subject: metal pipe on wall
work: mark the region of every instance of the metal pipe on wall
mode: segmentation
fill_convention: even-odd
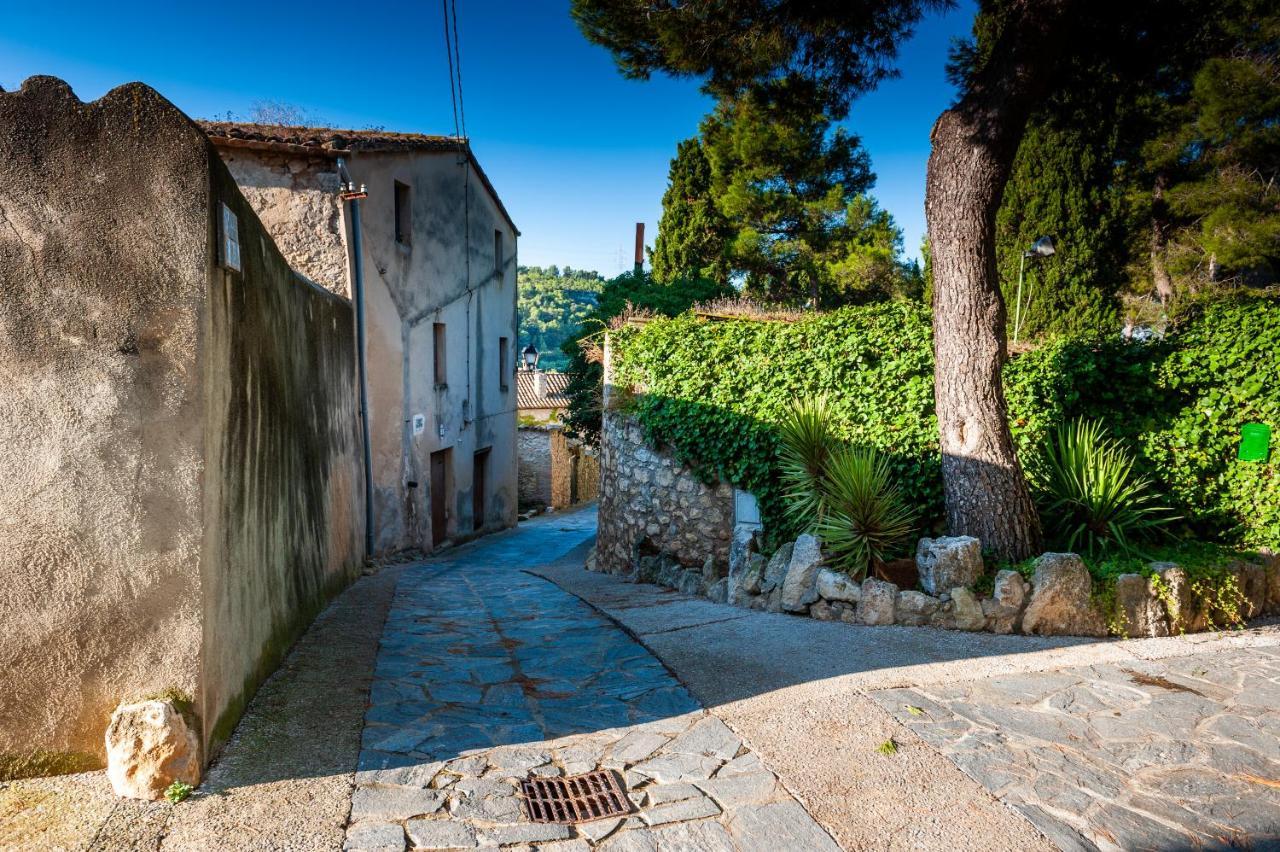
[[[360,210],[360,200],[367,197],[367,192],[363,184],[357,192],[342,159],[338,157],[337,164],[341,185],[340,197],[350,205],[352,233],[353,296],[356,323],[359,399],[362,436],[365,495],[365,539],[366,557],[372,557],[374,548],[373,511],[373,478],[370,436],[366,350],[366,329]]]

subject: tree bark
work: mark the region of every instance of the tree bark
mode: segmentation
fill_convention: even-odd
[[[1006,358],[1006,309],[999,286],[995,252],[995,218],[1026,123],[1038,98],[1046,92],[1057,61],[1068,42],[1065,25],[1079,4],[1073,0],[1012,0],[1003,28],[985,62],[969,78],[962,100],[941,115],[932,131],[926,190],[926,211],[934,284],[935,395],[939,424],[946,512],[951,533],[975,536],[1002,558],[1021,559],[1039,552],[1042,528],[1010,435],[1001,371]]]
[[[1168,175],[1161,170],[1155,177],[1152,193],[1152,209],[1151,258],[1153,281],[1157,295],[1162,305],[1167,306],[1174,296],[1173,282],[1167,267],[1167,250],[1169,226],[1168,216],[1169,212],[1164,196],[1168,183]]]

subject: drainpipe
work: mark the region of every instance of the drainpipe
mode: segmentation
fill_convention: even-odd
[[[346,169],[343,159],[338,157],[337,164],[340,180],[340,199],[350,205],[352,233],[353,291],[357,340],[359,399],[362,436],[365,495],[365,541],[366,557],[372,557],[374,548],[372,460],[370,438],[366,352],[366,329],[360,209],[360,200],[368,197],[364,184],[357,190]]]

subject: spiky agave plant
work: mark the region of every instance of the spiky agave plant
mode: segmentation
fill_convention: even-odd
[[[856,578],[864,577],[869,570],[878,573],[887,556],[903,545],[912,531],[914,516],[903,500],[899,489],[893,478],[888,459],[872,447],[856,446],[836,449],[829,457],[823,491],[825,511],[816,528],[833,566]]]
[[[788,514],[806,529],[811,529],[823,515],[823,487],[829,458],[839,443],[830,430],[830,410],[825,395],[814,398],[794,402],[778,427],[780,440],[778,458],[783,494]]]
[[[1061,424],[1045,448],[1045,478],[1041,488],[1041,513],[1051,534],[1064,549],[1096,556],[1113,550],[1128,554],[1134,553],[1137,542],[1163,532],[1170,523],[1178,519],[1171,509],[1157,504],[1150,480],[1133,472],[1133,458],[1117,440],[1108,436],[1101,421],[1080,419],[1073,422]]]

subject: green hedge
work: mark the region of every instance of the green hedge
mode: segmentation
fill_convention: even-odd
[[[938,436],[933,408],[931,331],[928,311],[911,303],[887,303],[843,309],[794,322],[707,321],[688,314],[613,333],[618,382],[644,388],[630,405],[653,443],[667,446],[709,480],[721,478],[758,495],[769,529],[780,538],[793,534],[782,514],[774,465],[777,422],[793,399],[827,393],[836,414],[835,430],[848,439],[869,443],[889,454],[908,499],[919,509],[924,530],[936,526],[941,515]],[[1033,476],[1040,466],[1037,451],[1049,429],[1066,417],[1099,417],[1138,454],[1138,467],[1155,477],[1161,489],[1201,537],[1254,547],[1280,545],[1280,450],[1265,465],[1235,461],[1240,425],[1253,420],[1280,426],[1280,298],[1254,297],[1212,304],[1185,322],[1178,333],[1159,343],[1060,340],[1011,360],[1004,375],[1012,428],[1024,463]]]

